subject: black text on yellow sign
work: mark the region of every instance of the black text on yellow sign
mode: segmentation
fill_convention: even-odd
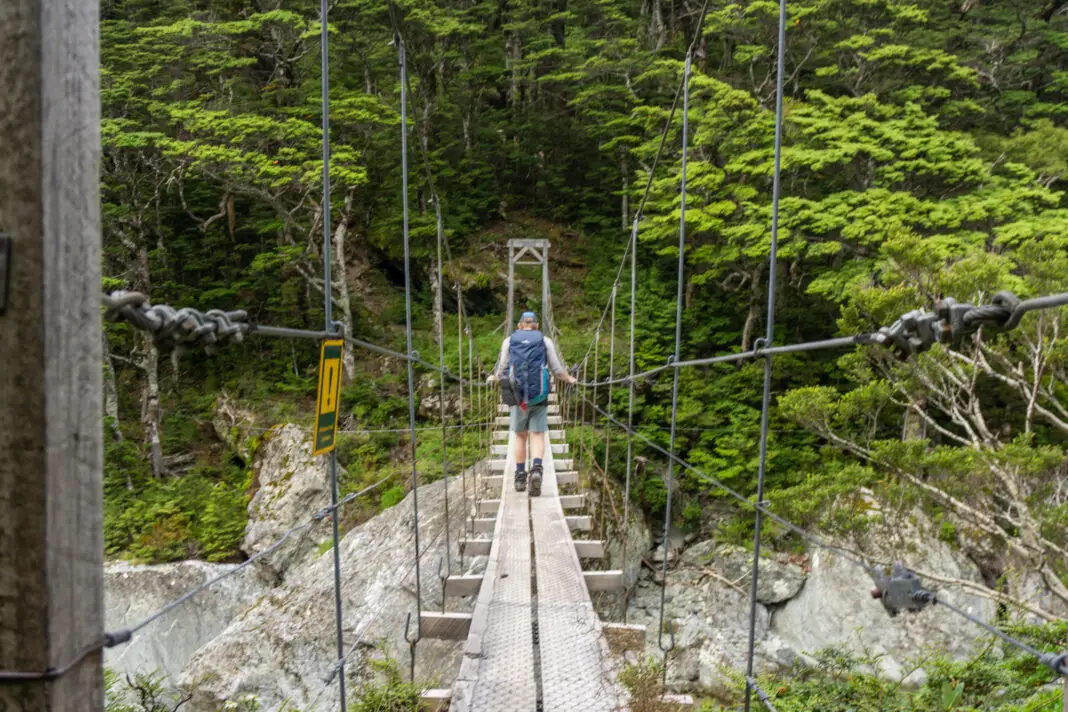
[[[313,455],[320,455],[331,451],[335,447],[342,372],[342,360],[343,340],[326,340],[322,343],[319,373]]]

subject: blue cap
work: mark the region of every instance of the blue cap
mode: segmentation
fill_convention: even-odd
[[[523,312],[520,316],[520,321],[527,319],[537,321],[537,317],[535,313],[531,311],[526,311],[528,312]]]

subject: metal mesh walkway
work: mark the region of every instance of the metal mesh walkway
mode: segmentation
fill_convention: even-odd
[[[539,628],[542,683],[542,711],[547,712],[600,712],[620,709],[619,692],[613,680],[608,648],[602,633],[601,621],[593,606],[559,496],[551,447],[547,447],[542,496],[529,499],[534,538],[537,590],[537,617]]]
[[[492,544],[472,620],[459,675],[454,686],[451,709],[475,712],[500,712],[504,710],[535,710],[537,705],[533,647],[533,624],[531,612],[530,541],[527,494],[514,491],[508,477],[504,477]],[[514,449],[510,446],[504,472],[515,471]],[[509,439],[509,446],[515,441],[513,433]]]
[[[503,467],[502,478],[488,481],[501,484],[499,504],[488,559],[465,646],[463,662],[453,688],[450,709],[466,712],[563,712],[567,711],[596,712],[622,709],[600,621],[592,604],[559,497],[552,450],[547,441],[542,496],[534,498],[514,491],[511,475],[514,471],[514,434],[508,433],[507,459],[496,468]],[[531,541],[535,547],[532,567]],[[536,581],[537,595],[532,597]]]

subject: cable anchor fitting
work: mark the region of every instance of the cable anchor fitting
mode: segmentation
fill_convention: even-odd
[[[1012,292],[1002,291],[995,294],[990,304],[978,306],[959,302],[951,297],[940,298],[931,312],[917,310],[909,311],[889,327],[883,327],[870,337],[870,341],[894,349],[899,358],[905,359],[928,350],[937,342],[950,347],[957,347],[968,337],[974,334],[983,326],[1005,331],[1011,330],[1019,321],[1018,313],[1021,302]]]
[[[889,575],[883,570],[876,579],[876,586],[871,592],[872,598],[879,599],[891,617],[896,617],[900,611],[905,610],[915,613],[921,610],[931,603],[938,603],[935,594],[923,588],[918,576],[904,567],[903,563],[895,562]]]

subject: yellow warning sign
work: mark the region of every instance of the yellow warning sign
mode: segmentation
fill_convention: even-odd
[[[326,340],[322,343],[318,385],[315,429],[312,455],[319,455],[332,451],[335,446],[342,371],[342,360],[343,340]]]

